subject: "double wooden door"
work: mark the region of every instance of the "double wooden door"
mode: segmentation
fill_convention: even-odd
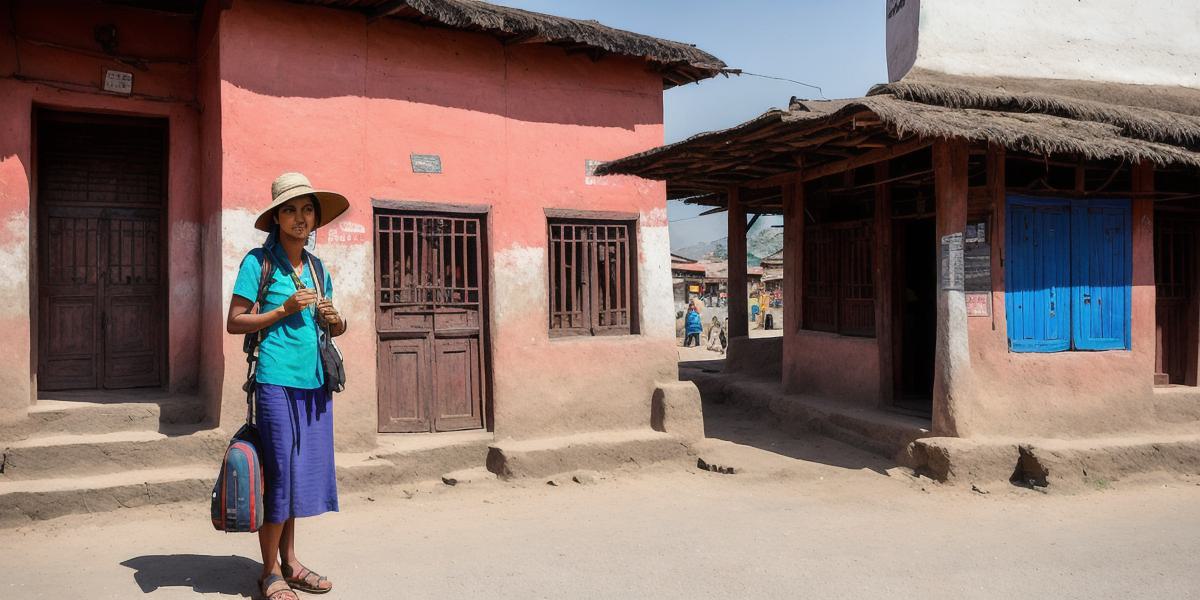
[[[485,309],[484,226],[481,216],[413,213],[377,209],[375,217],[376,234],[378,362],[379,432],[423,432],[471,429],[483,427],[483,400],[485,384],[482,353]]]
[[[161,386],[163,378],[164,297],[162,217],[165,133],[159,121],[101,118],[51,113],[42,115],[38,123],[38,383],[40,390],[109,389]]]

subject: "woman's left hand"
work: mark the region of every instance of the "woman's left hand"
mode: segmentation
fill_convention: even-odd
[[[338,327],[342,322],[340,314],[334,306],[331,300],[327,298],[321,298],[317,303],[317,309],[320,320],[327,325],[331,327]]]

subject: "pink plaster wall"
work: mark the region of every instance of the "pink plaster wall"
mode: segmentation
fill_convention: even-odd
[[[67,2],[21,2],[0,4],[0,87],[0,189],[0,300],[19,309],[16,317],[0,320],[0,329],[6,332],[5,343],[0,346],[0,388],[14,392],[0,395],[0,419],[22,417],[36,390],[34,363],[36,320],[36,289],[35,202],[33,198],[33,110],[35,106],[66,110],[168,118],[169,123],[167,227],[168,252],[171,260],[168,272],[169,298],[168,388],[177,392],[195,391],[198,378],[199,319],[192,306],[200,295],[199,268],[200,225],[197,207],[198,113],[188,101],[194,91],[185,67],[153,64],[148,72],[136,72],[135,93],[155,96],[118,97],[97,92],[103,67],[130,69],[112,61],[13,39],[11,14],[22,37],[81,47],[92,45],[92,27],[102,23],[115,23],[121,31],[134,32],[122,38],[121,51],[158,56],[189,53],[192,35],[186,22],[132,10],[98,4],[70,5],[72,19],[61,18]]]
[[[971,394],[961,394],[952,409],[956,415],[959,436],[1016,435],[1058,437],[1064,438],[1132,431],[1158,426],[1153,386],[1155,346],[1155,290],[1153,280],[1153,211],[1147,200],[1133,203],[1133,278],[1130,351],[1035,353],[1016,353],[1008,351],[1003,276],[998,260],[994,260],[993,318],[968,317],[968,331],[970,348]],[[993,239],[1005,240],[1001,229]],[[994,254],[1002,244],[993,244]]]
[[[784,337],[783,383],[786,390],[791,393],[813,394],[831,397],[867,406],[876,406],[879,402],[879,355],[877,339],[872,338],[850,337],[830,333],[787,328]]]
[[[218,30],[222,13],[218,2],[208,2],[205,6],[197,38],[197,97],[200,113],[198,200],[202,235],[201,262],[203,269],[201,275],[203,294],[198,304],[201,324],[200,345],[200,392],[205,404],[205,415],[211,424],[219,423],[223,404],[225,371],[225,303],[218,292],[222,289],[221,214],[222,168],[220,50]]]
[[[269,203],[270,181],[282,171],[300,170],[317,185],[345,193],[353,206],[347,214],[319,232],[317,253],[330,265],[339,304],[352,326],[340,344],[346,355],[349,385],[337,398],[339,446],[369,445],[376,429],[376,363],[371,198],[490,205],[491,341],[496,436],[525,437],[648,425],[654,381],[676,380],[664,186],[629,178],[585,179],[585,159],[611,159],[661,144],[662,80],[637,61],[614,59],[595,61],[538,44],[505,46],[490,36],[417,26],[385,19],[369,25],[361,14],[264,0],[242,0],[220,16],[222,162],[222,301],[227,307],[234,269],[246,251],[263,239],[250,225],[255,214]],[[546,324],[544,207],[615,210],[642,213],[639,231],[643,318],[642,335],[550,341]],[[240,415],[241,341],[226,335],[223,421]],[[440,175],[413,174],[409,153],[439,153],[445,171]]]

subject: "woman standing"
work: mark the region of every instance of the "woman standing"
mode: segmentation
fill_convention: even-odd
[[[700,313],[694,304],[689,304],[687,313],[685,319],[685,335],[684,348],[691,346],[690,342],[694,341],[696,346],[700,346],[700,337],[703,328]]]
[[[344,334],[348,326],[332,303],[333,282],[326,270],[319,299],[314,278],[314,258],[304,248],[310,233],[346,211],[349,202],[340,194],[314,189],[300,173],[284,173],[272,185],[273,203],[256,219],[255,228],[269,233],[265,246],[251,250],[243,260],[234,287],[226,326],[229,334],[259,333],[255,411],[265,483],[265,519],[259,535],[263,566],[259,584],[267,600],[297,600],[292,588],[311,593],[326,593],[333,587],[329,580],[303,566],[296,553],[296,519],[338,510],[333,443],[332,400],[327,389],[318,348],[318,327],[326,328],[331,336]],[[260,305],[255,308],[264,272],[268,278]]]

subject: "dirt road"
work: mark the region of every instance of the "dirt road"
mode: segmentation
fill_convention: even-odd
[[[741,443],[715,441],[707,451],[744,469],[730,476],[671,465],[607,475],[593,484],[485,481],[450,487],[437,483],[414,489],[344,495],[342,513],[305,521],[300,532],[302,559],[335,581],[336,590],[326,598],[955,598],[1189,598],[1200,594],[1200,484],[1180,479],[1125,484],[1068,496],[1005,487],[985,494],[942,488],[903,475],[888,475],[881,460],[816,436],[794,439],[763,431],[758,423],[729,413],[709,433]],[[69,517],[17,530],[0,531],[5,570],[0,598],[143,598],[237,597],[249,595],[258,566],[253,536],[212,532],[202,504]]]

